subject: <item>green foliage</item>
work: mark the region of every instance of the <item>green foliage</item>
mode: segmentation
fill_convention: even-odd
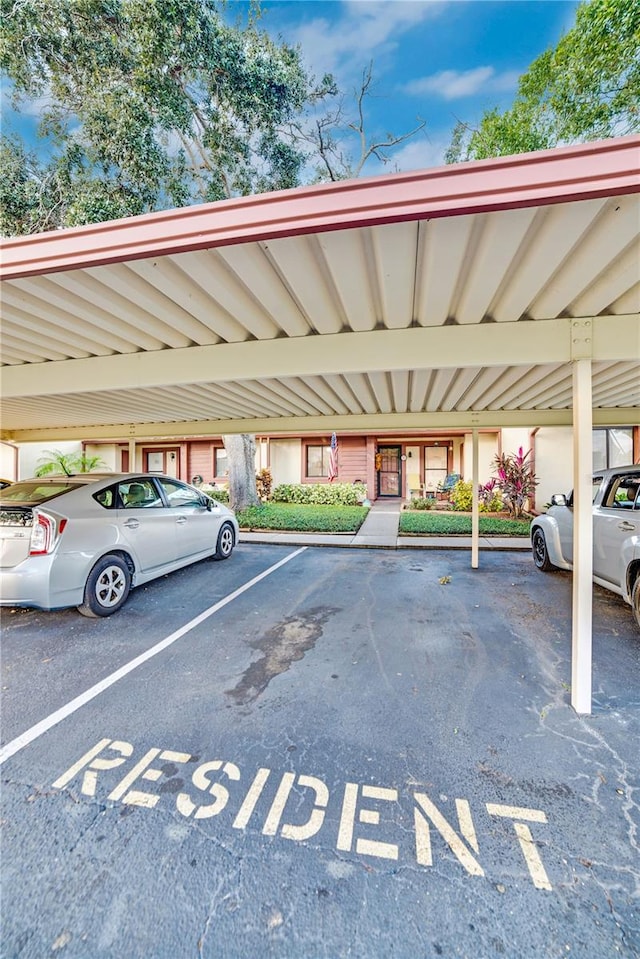
[[[595,140],[637,132],[640,128],[640,6],[636,0],[589,0],[578,7],[574,27],[562,37],[555,49],[545,51],[520,78],[517,96],[512,107],[501,114],[496,108],[485,112],[477,129],[472,130],[463,123],[457,123],[446,158],[448,162],[514,154],[548,148],[563,144]]]
[[[503,496],[499,493],[495,493],[492,497],[485,502],[480,504],[480,510],[488,512],[501,512],[504,508]]]
[[[459,480],[454,486],[449,497],[455,511],[460,511],[469,512],[472,508],[472,483]]]
[[[302,504],[357,506],[366,496],[366,488],[365,484],[330,483],[328,484],[279,484],[273,491],[272,498],[274,502]]]
[[[453,487],[450,493],[448,505],[456,512],[472,512],[472,483],[459,480]],[[495,488],[497,482],[493,480],[479,488],[479,512],[501,512],[504,507],[502,496]],[[436,500],[429,498],[411,500],[410,510],[431,510],[437,506]]]
[[[529,499],[534,493],[538,482],[532,466],[528,461],[532,451],[530,450],[525,454],[521,446],[516,454],[500,454],[495,456],[494,463],[496,482],[502,493],[503,501],[513,518],[521,518]]]
[[[17,141],[5,145],[12,163],[2,174],[4,197],[11,195],[5,184],[14,180],[18,189],[2,227],[22,232],[101,221],[121,216],[297,185],[304,154],[282,130],[306,105],[334,89],[329,77],[316,89],[303,69],[299,51],[272,39],[258,24],[259,11],[256,4],[243,23],[229,24],[224,16],[224,4],[209,0],[46,0],[0,0],[4,28],[0,37],[0,66],[11,82],[16,107],[46,93],[46,105],[41,108],[40,134],[47,137],[52,160],[42,169],[30,160],[19,165],[24,149]],[[45,180],[55,185],[50,202],[43,187]]]
[[[368,508],[359,506],[317,506],[277,503],[270,503],[255,507],[251,507],[235,513],[241,528],[256,530],[279,530],[313,532],[354,532],[358,530],[367,514]]]
[[[38,465],[35,471],[35,476],[43,476],[60,473],[67,475],[92,472],[106,468],[104,461],[98,456],[88,456],[85,451],[78,453],[64,453],[59,450],[44,450],[45,455],[38,460]]]
[[[435,511],[426,513],[416,513],[409,511],[401,513],[399,530],[401,534],[447,535],[471,535],[472,529],[472,521],[471,516],[462,516],[455,513]],[[529,536],[530,519],[517,520],[480,516],[479,521],[479,531],[481,535],[520,536]]]
[[[229,491],[225,488],[216,487],[210,484],[201,484],[200,489],[213,499],[220,503],[229,504]]]
[[[482,512],[502,512],[504,508],[503,496],[499,489],[496,478],[492,477],[486,484],[480,484],[478,492],[479,496],[479,510]]]
[[[416,498],[411,500],[410,507],[413,510],[430,510],[435,508],[436,504],[436,500],[431,497],[426,497],[422,498]]]

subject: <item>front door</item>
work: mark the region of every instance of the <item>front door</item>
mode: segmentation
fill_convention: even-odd
[[[378,474],[378,496],[398,497],[402,495],[401,490],[401,447],[379,447],[377,456]]]
[[[427,446],[425,449],[425,494],[434,496],[439,484],[444,482],[447,475],[447,469],[448,463],[446,446]]]

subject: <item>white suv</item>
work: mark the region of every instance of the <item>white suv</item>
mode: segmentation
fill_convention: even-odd
[[[593,578],[597,584],[622,596],[632,607],[636,623],[640,629],[640,464],[600,471],[593,475]],[[573,495],[556,494],[552,497],[551,505],[546,513],[535,518],[531,525],[531,537],[534,562],[538,569],[548,571],[555,568],[572,569],[573,533]]]

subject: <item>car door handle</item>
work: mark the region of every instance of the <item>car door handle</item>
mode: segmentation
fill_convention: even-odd
[[[124,526],[130,529],[137,529],[140,525],[138,519],[131,518],[124,521]]]
[[[619,529],[625,531],[634,531],[636,528],[635,524],[625,520],[617,524]]]
[[[176,524],[179,525],[184,525],[187,521],[186,517],[182,516],[176,519]]]

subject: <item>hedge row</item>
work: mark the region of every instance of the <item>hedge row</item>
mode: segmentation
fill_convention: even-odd
[[[256,507],[250,507],[235,514],[241,528],[251,530],[281,530],[311,532],[354,532],[358,530],[368,512],[367,508],[359,506],[335,507],[269,503]]]
[[[333,483],[329,484],[281,484],[272,489],[272,502],[289,503],[304,505],[329,505],[358,506],[366,497],[366,486],[362,484]]]
[[[224,488],[215,487],[209,484],[203,484],[200,488],[205,494],[220,503],[229,504],[229,493],[228,489]]]

